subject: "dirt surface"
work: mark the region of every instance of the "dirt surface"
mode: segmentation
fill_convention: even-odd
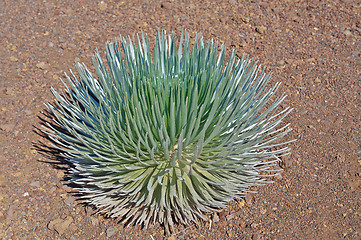
[[[197,2],[183,1],[19,1],[2,0],[0,4],[0,221],[0,239],[221,239],[361,239],[361,138],[360,84],[361,80],[361,6],[359,0],[331,1],[220,1],[210,0]],[[282,159],[284,171],[281,177],[274,178],[274,184],[253,188],[258,194],[248,194],[246,198],[235,201],[226,209],[210,216],[211,221],[203,222],[198,226],[176,226],[173,236],[164,236],[164,229],[158,224],[146,230],[136,226],[125,227],[113,220],[94,215],[92,209],[78,204],[71,188],[64,184],[64,172],[45,162],[49,160],[33,149],[33,144],[46,140],[33,132],[33,126],[39,126],[41,113],[45,108],[43,104],[53,99],[48,88],[63,89],[60,78],[64,78],[64,72],[73,67],[76,60],[90,65],[90,58],[95,49],[104,50],[106,41],[111,41],[120,34],[129,35],[143,31],[152,37],[160,29],[172,30],[179,35],[183,27],[194,37],[194,32],[201,32],[206,40],[212,38],[225,43],[229,48],[236,47],[239,54],[244,52],[257,59],[273,73],[272,83],[279,81],[283,82],[282,90],[289,95],[282,106],[290,106],[295,109],[286,119],[294,129],[286,138],[299,140],[292,144],[292,155]]]

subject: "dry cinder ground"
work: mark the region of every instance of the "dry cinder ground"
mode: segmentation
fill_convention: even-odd
[[[0,146],[0,239],[238,239],[361,239],[360,187],[361,183],[360,112],[361,50],[361,6],[358,0],[306,1],[219,1],[215,0],[197,1],[66,1],[46,0],[42,1],[4,0],[0,2]],[[270,185],[254,188],[259,194],[250,194],[243,200],[235,201],[225,210],[212,216],[214,223],[204,222],[197,226],[177,226],[173,235],[165,237],[163,228],[157,225],[145,230],[137,226],[125,227],[113,220],[92,214],[93,210],[78,204],[70,188],[63,183],[64,171],[55,169],[51,164],[44,163],[47,159],[32,148],[32,144],[45,140],[33,132],[33,125],[38,126],[43,104],[53,98],[49,90],[51,86],[57,89],[63,88],[59,79],[77,60],[90,65],[90,57],[96,48],[103,50],[106,42],[120,35],[129,35],[142,31],[153,37],[160,28],[179,34],[184,27],[193,37],[195,32],[202,32],[205,39],[215,39],[237,49],[238,53],[247,53],[274,72],[272,82],[283,81],[283,91],[289,95],[283,105],[295,108],[287,118],[294,130],[286,139],[299,139],[292,144],[293,154],[283,160],[284,173]]]

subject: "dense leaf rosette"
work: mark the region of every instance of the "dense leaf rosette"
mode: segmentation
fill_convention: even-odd
[[[269,88],[265,87],[270,78],[258,65],[244,56],[237,61],[234,50],[225,64],[225,49],[223,45],[218,53],[218,42],[209,41],[204,44],[202,38],[196,35],[193,47],[187,34],[177,43],[174,36],[160,32],[155,40],[153,52],[149,40],[142,36],[122,38],[120,42],[108,43],[106,49],[106,65],[97,52],[92,60],[97,73],[95,77],[83,64],[77,63],[78,76],[67,76],[66,93],[58,93],[52,88],[56,103],[47,105],[58,127],[49,124],[46,131],[71,165],[72,181],[76,184],[86,202],[97,207],[99,211],[125,222],[148,225],[155,222],[163,223],[168,226],[175,222],[188,223],[204,217],[206,212],[226,207],[228,202],[245,194],[249,187],[265,183],[264,174],[283,154],[287,154],[289,149],[277,141],[290,130],[287,126],[278,127],[284,117],[289,113],[290,109],[276,110],[284,97],[272,98],[280,83]]]

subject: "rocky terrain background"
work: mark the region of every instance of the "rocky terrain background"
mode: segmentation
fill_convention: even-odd
[[[285,0],[273,1],[262,0],[246,1],[207,0],[203,1],[111,1],[1,0],[0,5],[0,224],[0,239],[281,239],[361,239],[360,193],[361,177],[360,106],[361,58],[361,2],[356,0],[308,1]],[[179,35],[184,28],[193,36],[195,32],[201,32],[205,40],[214,39],[226,44],[228,49],[236,48],[239,55],[246,53],[273,72],[272,84],[281,80],[283,84],[279,94],[284,91],[288,96],[282,107],[290,106],[295,109],[286,119],[294,130],[287,136],[288,140],[295,139],[299,140],[291,145],[293,154],[282,160],[283,175],[273,179],[273,184],[252,188],[259,193],[232,202],[227,209],[209,215],[209,221],[202,222],[198,225],[176,226],[173,235],[165,236],[163,227],[156,225],[146,230],[138,226],[124,226],[111,219],[93,214],[94,210],[79,204],[71,188],[67,186],[64,171],[47,162],[52,161],[34,149],[34,144],[47,141],[34,132],[34,127],[40,127],[40,117],[45,108],[44,103],[53,100],[49,88],[63,89],[60,79],[79,61],[91,66],[91,56],[96,49],[105,51],[105,42],[112,41],[120,35],[132,35],[141,31],[153,37],[159,28]]]

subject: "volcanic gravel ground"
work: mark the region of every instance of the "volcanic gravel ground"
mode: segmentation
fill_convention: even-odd
[[[0,239],[348,239],[361,239],[360,201],[361,197],[360,87],[361,77],[361,5],[358,0],[332,1],[185,1],[21,1],[2,0],[0,4],[0,202]],[[239,55],[246,53],[273,72],[271,84],[280,81],[284,84],[278,94],[285,92],[288,96],[282,104],[282,108],[290,106],[295,109],[285,120],[294,129],[284,140],[298,139],[290,145],[293,155],[283,158],[281,166],[284,170],[281,176],[273,179],[273,184],[252,188],[257,194],[248,194],[246,198],[232,202],[227,209],[209,215],[209,221],[202,222],[197,226],[176,226],[173,235],[165,236],[164,227],[156,225],[144,230],[138,226],[124,226],[111,219],[93,214],[94,210],[79,204],[71,187],[67,186],[64,171],[47,162],[52,161],[35,150],[32,145],[48,141],[35,133],[33,127],[40,127],[40,118],[45,108],[43,104],[54,99],[49,90],[51,86],[58,90],[63,89],[60,79],[79,61],[91,66],[91,56],[97,48],[103,53],[106,41],[112,41],[120,35],[131,35],[142,31],[153,38],[159,28],[179,35],[185,28],[193,38],[195,32],[201,32],[206,40],[211,38],[226,44],[228,50],[235,47]]]

